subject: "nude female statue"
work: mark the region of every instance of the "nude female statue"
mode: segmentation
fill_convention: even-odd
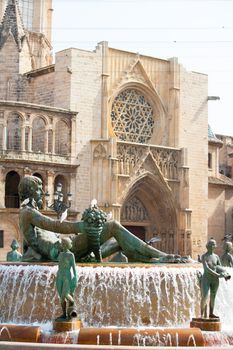
[[[39,178],[32,176],[26,176],[20,181],[19,188],[19,194],[21,202],[21,207],[19,217],[20,228],[26,242],[28,249],[23,258],[24,261],[35,261],[48,260],[53,261],[58,259],[59,254],[62,250],[61,245],[61,238],[66,234],[71,239],[72,245],[71,250],[74,254],[76,262],[88,255],[89,252],[87,231],[93,230],[94,234],[96,229],[99,235],[99,228],[92,227],[88,227],[84,221],[75,221],[77,222],[55,220],[44,215],[39,212],[39,208],[41,208],[43,203],[43,196],[42,183]],[[102,231],[100,235],[100,244],[101,254],[103,258],[109,256],[121,249],[127,257],[132,261],[145,262],[177,262],[178,256],[173,255],[169,255],[154,248],[142,241],[127,230],[119,223],[114,220],[104,222]]]
[[[209,318],[219,318],[214,313],[215,300],[217,292],[219,285],[219,278],[225,278],[225,280],[232,278],[225,270],[221,265],[219,256],[214,253],[215,248],[217,247],[216,242],[212,237],[206,245],[207,251],[206,253],[202,255],[201,260],[204,270],[201,280],[201,317],[207,317],[207,302],[209,291],[210,293],[209,314]]]

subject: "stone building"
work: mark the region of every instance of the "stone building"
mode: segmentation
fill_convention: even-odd
[[[52,0],[7,0],[0,3],[0,84],[0,238],[0,258],[4,259],[13,237],[22,241],[17,222],[19,204],[17,192],[17,184],[22,176],[34,174],[42,178],[45,191],[52,194],[58,182],[63,184],[64,192],[72,192],[74,197],[70,213],[71,219],[75,219],[89,205],[91,198],[97,198],[100,208],[113,213],[113,217],[141,238],[147,240],[156,235],[162,240],[155,245],[164,251],[197,257],[204,249],[208,235],[208,227],[212,227],[212,213],[209,209],[208,187],[222,190],[222,184],[216,183],[220,176],[217,163],[213,171],[208,168],[209,149],[218,162],[219,141],[213,144],[208,137],[208,77],[204,74],[189,72],[174,58],[166,60],[110,48],[106,42],[99,43],[93,52],[71,48],[55,54],[54,63],[51,62],[51,26]],[[227,202],[228,207],[232,209],[232,193],[219,199]],[[225,227],[221,226],[221,232],[217,231],[219,241],[224,234]],[[52,215],[51,211],[44,208],[48,215]],[[232,232],[232,219],[228,227]],[[214,179],[208,184],[208,176]],[[227,187],[232,191],[233,183]]]
[[[214,135],[210,128],[208,134],[209,139],[208,162],[209,181],[208,198],[208,231],[209,237],[215,237],[217,240],[219,254],[222,250],[222,241],[225,234],[233,233],[233,228],[232,224],[233,220],[233,181],[229,176],[229,160],[227,154],[226,147],[225,136],[221,135]]]
[[[230,178],[232,178],[233,176],[231,159],[233,154],[233,136],[221,135],[216,135],[217,138],[222,141],[222,146],[219,153],[219,169],[222,174]]]

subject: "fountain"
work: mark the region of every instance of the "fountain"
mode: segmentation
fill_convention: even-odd
[[[22,207],[20,225],[29,246],[29,252],[25,256],[27,260],[34,258],[37,262],[8,262],[0,264],[0,341],[22,341],[44,343],[52,343],[92,345],[109,345],[118,346],[122,345],[143,346],[202,346],[206,344],[216,344],[224,339],[225,343],[231,344],[233,338],[226,328],[225,333],[219,332],[218,336],[204,332],[197,328],[190,328],[189,324],[191,319],[199,316],[201,295],[199,278],[202,268],[201,264],[171,264],[162,262],[179,262],[180,257],[168,255],[149,246],[139,240],[117,223],[103,223],[104,240],[100,233],[100,226],[90,234],[98,234],[98,244],[88,246],[93,252],[94,248],[98,260],[102,258],[103,253],[116,251],[117,246],[131,259],[135,257],[140,257],[139,263],[76,263],[78,282],[74,295],[74,302],[80,322],[74,329],[53,329],[53,322],[60,313],[60,303],[55,287],[58,268],[57,263],[50,258],[62,253],[61,237],[51,232],[52,242],[48,240],[48,232],[43,230],[49,227],[51,231],[66,233],[74,232],[81,229],[81,239],[77,241],[79,235],[71,236],[71,248],[76,259],[82,259],[83,254],[89,257],[84,228],[90,230],[89,226],[65,221],[61,223],[45,217],[34,207]],[[233,290],[232,279],[228,282],[222,279],[216,301],[216,311],[219,315],[224,326],[233,322],[229,308],[233,309],[233,300],[225,296]],[[106,248],[106,238],[114,237],[116,241]],[[44,244],[43,249],[36,250],[38,242],[35,237]],[[39,224],[41,231],[34,226],[31,231],[31,222]],[[133,244],[135,255],[130,248],[129,244]],[[27,191],[29,192],[28,182],[31,177],[27,178]],[[43,262],[45,257],[51,261]],[[99,251],[103,243],[104,249]],[[125,236],[122,241],[122,231]]]

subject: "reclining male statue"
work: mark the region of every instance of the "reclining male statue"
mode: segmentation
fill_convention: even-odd
[[[114,220],[104,222],[101,227],[89,226],[87,222],[83,221],[75,221],[77,222],[55,220],[44,215],[39,212],[43,202],[43,196],[42,183],[40,179],[34,176],[26,176],[21,181],[19,185],[19,193],[21,204],[19,219],[20,228],[24,238],[27,249],[23,257],[23,261],[56,261],[61,250],[61,242],[63,235],[68,235],[72,242],[72,246],[71,250],[74,254],[76,261],[81,261],[87,257],[90,253],[90,248],[88,241],[90,235],[99,235],[99,243],[101,255],[99,257],[99,262],[103,258],[107,257],[120,250],[129,258],[129,261],[146,262],[180,262],[180,256],[167,254],[152,247],[138,238],[126,229],[118,222]]]

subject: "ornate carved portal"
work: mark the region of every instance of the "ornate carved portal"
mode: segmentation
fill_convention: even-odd
[[[121,223],[130,231],[134,234],[141,239],[145,241],[146,239],[146,226],[148,225],[149,219],[147,211],[142,202],[136,197],[134,197],[127,202],[126,202],[122,210],[121,219]]]
[[[122,211],[121,219],[122,221],[133,222],[143,222],[148,221],[148,215],[146,210],[142,203],[138,198],[135,197],[126,203]]]
[[[138,179],[130,189],[122,207],[121,214],[121,224],[128,228],[135,234],[146,241],[148,241],[153,237],[159,238],[157,242],[153,243],[154,247],[169,253],[177,253],[177,220],[176,211],[173,203],[172,194],[162,182],[156,182],[156,178],[152,176],[146,175]]]

